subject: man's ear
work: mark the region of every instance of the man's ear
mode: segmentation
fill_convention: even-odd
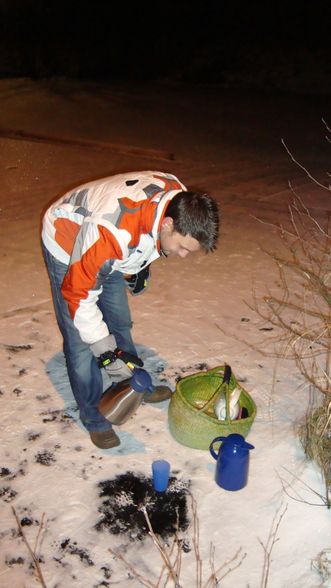
[[[163,228],[169,229],[173,227],[173,219],[170,217],[164,217],[162,221],[161,226]]]

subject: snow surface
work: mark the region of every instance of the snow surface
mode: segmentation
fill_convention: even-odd
[[[44,515],[40,549],[40,564],[47,587],[92,588],[102,586],[134,587],[141,585],[107,549],[119,550],[140,573],[156,583],[162,562],[150,538],[137,542],[94,529],[100,517],[98,483],[129,471],[151,476],[151,461],[160,458],[169,460],[178,480],[191,481],[191,490],[197,502],[200,525],[200,547],[207,579],[210,542],[214,543],[216,566],[230,560],[241,546],[246,558],[220,582],[222,588],[259,588],[262,580],[264,550],[275,518],[283,512],[271,556],[268,588],[314,588],[331,585],[311,564],[321,551],[331,546],[330,513],[315,493],[325,494],[320,471],[306,460],[295,430],[307,407],[308,393],[292,362],[276,362],[248,346],[243,341],[268,347],[268,332],[259,330],[265,326],[246,304],[252,302],[252,288],[261,296],[278,281],[276,269],[261,249],[277,247],[276,230],[269,224],[258,222],[254,216],[272,223],[286,220],[290,179],[317,215],[331,209],[328,192],[322,193],[290,159],[279,141],[283,137],[297,158],[321,179],[325,179],[327,156],[321,117],[327,118],[326,98],[248,93],[176,85],[119,83],[110,85],[64,80],[35,81],[21,79],[0,81],[0,128],[99,141],[160,151],[160,158],[134,156],[119,150],[96,150],[0,137],[2,186],[0,219],[1,233],[0,269],[2,278],[0,336],[2,433],[0,471],[1,523],[0,588],[40,586],[34,574],[28,550],[18,534],[12,506],[20,519],[30,519],[23,531],[33,548]],[[222,233],[218,251],[207,256],[200,254],[187,259],[160,260],[153,265],[151,286],[143,296],[130,299],[134,323],[134,338],[155,381],[166,380],[174,390],[178,377],[199,371],[203,363],[211,368],[227,362],[255,400],[259,412],[247,439],[256,447],[251,453],[248,485],[239,492],[226,492],[214,482],[215,463],[209,452],[180,446],[170,435],[167,424],[167,402],[156,405],[142,405],[136,415],[117,429],[122,445],[112,450],[101,451],[94,447],[79,421],[67,377],[46,274],[39,247],[39,224],[42,210],[64,190],[90,179],[139,168],[174,172],[186,185],[207,190],[219,201],[222,212]],[[183,554],[181,584],[186,588],[196,586],[193,551]],[[161,158],[163,152],[175,154],[173,162]],[[185,534],[192,537],[191,527]]]

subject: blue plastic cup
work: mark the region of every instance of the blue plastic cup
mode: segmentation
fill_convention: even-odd
[[[165,460],[157,460],[152,462],[152,470],[153,486],[155,490],[159,492],[163,492],[167,489],[169,481],[170,469],[170,463]]]

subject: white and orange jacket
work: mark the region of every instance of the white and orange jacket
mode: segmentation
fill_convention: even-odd
[[[81,185],[68,193],[52,204],[46,212],[43,220],[42,239],[45,246],[56,259],[69,267],[62,286],[62,293],[68,304],[70,314],[84,342],[92,344],[110,334],[97,303],[105,278],[115,270],[125,274],[135,274],[160,256],[160,230],[167,203],[179,192],[187,188],[173,175],[161,172],[143,171],[116,175]]]

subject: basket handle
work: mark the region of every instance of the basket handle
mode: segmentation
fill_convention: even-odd
[[[204,412],[213,404],[220,398],[223,393],[226,395],[226,417],[228,421],[230,413],[229,385],[232,373],[232,369],[229,365],[225,364],[224,366],[218,366],[218,367],[208,371],[208,373],[215,373],[221,367],[224,369],[223,378],[222,382],[216,390],[208,401],[196,412]]]
[[[230,406],[231,396],[232,392],[228,386],[225,392],[226,405],[225,407],[226,411],[225,418],[225,422],[231,422],[230,413]],[[207,374],[213,374],[221,376],[225,375],[225,371],[227,367],[227,364],[223,364],[207,370]],[[232,372],[231,377],[233,377],[235,382],[235,386],[240,388],[239,384],[236,380]],[[215,399],[215,395],[212,396],[215,401],[215,405],[221,396],[221,392],[218,397]],[[220,388],[215,392],[220,392]],[[230,384],[230,379],[229,382]]]

